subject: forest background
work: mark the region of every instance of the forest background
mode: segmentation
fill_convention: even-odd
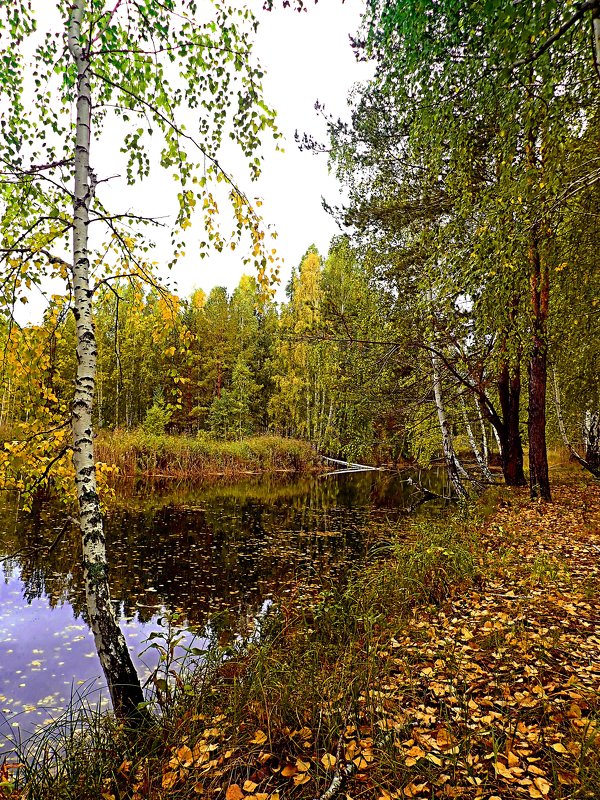
[[[467,476],[454,451],[468,448],[486,480],[488,455],[495,447],[507,484],[525,483],[524,450],[528,450],[531,493],[550,498],[546,449],[547,375],[555,400],[549,431],[552,444],[561,438],[593,472],[598,472],[598,275],[596,249],[599,169],[597,127],[597,41],[587,35],[589,18],[597,35],[595,4],[573,4],[572,13],[548,3],[525,15],[491,3],[488,15],[496,24],[477,29],[474,10],[441,4],[434,39],[427,35],[434,19],[417,7],[374,2],[353,45],[359,58],[369,56],[376,65],[375,76],[353,92],[351,123],[328,119],[330,142],[325,146],[305,138],[304,147],[328,150],[331,167],[347,190],[346,207],[330,210],[345,231],[323,256],[311,245],[286,286],[287,303],[275,304],[265,290],[267,269],[260,239],[254,239],[254,254],[264,259],[257,278],[245,275],[230,297],[223,287],[181,298],[164,288],[129,252],[142,242],[117,233],[94,264],[99,276],[93,300],[99,354],[93,419],[99,431],[139,428],[150,434],[172,433],[232,440],[269,432],[310,440],[317,451],[343,458],[381,463],[412,461],[425,465],[442,455],[459,494]],[[37,269],[11,239],[14,211],[5,215],[5,309],[1,331],[3,352],[0,421],[7,442],[2,457],[4,485],[39,486],[69,473],[69,445],[64,423],[74,398],[76,332],[70,293],[54,296],[41,325],[19,327],[10,309],[24,291],[39,280]],[[208,194],[208,237],[221,250],[227,243],[209,223],[218,203]],[[129,143],[133,168],[145,175],[145,156],[138,146],[137,133]],[[58,235],[50,223],[44,242],[27,244],[36,259]],[[184,231],[192,217],[183,193],[178,221]],[[263,129],[273,124],[269,116],[260,117]],[[472,66],[484,60],[485,70],[475,73]],[[49,219],[60,220],[59,212],[51,208]]]

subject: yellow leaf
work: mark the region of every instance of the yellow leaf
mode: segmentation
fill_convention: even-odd
[[[231,784],[226,791],[226,800],[242,800],[244,795],[241,789],[238,784]]]
[[[336,762],[336,757],[331,754],[327,753],[321,758],[321,762],[326,769],[331,769],[335,766]]]
[[[296,766],[299,772],[307,772],[310,768],[310,762],[306,762],[301,760],[302,759],[297,759],[296,762]]]
[[[559,742],[552,745],[550,746],[557,752],[563,754],[563,753],[567,753],[569,751]]]
[[[557,774],[559,783],[563,785],[579,785],[581,782],[577,776],[573,772],[569,772],[561,770],[558,770]]]
[[[310,776],[305,772],[296,774],[293,779],[295,785],[303,785],[311,780]]]
[[[244,792],[253,793],[257,787],[259,785],[258,784],[250,780],[246,780],[243,786],[243,790]]]
[[[415,797],[428,787],[426,783],[420,784],[412,783],[403,788],[403,794],[407,797]]]
[[[262,730],[257,730],[254,736],[252,740],[251,738],[251,743],[256,744],[262,744],[266,742],[268,737]]]
[[[296,774],[298,770],[296,766],[291,764],[287,764],[281,771],[281,775],[284,777],[290,777]]]
[[[193,755],[191,750],[188,745],[183,745],[178,749],[176,753],[179,760],[184,766],[190,766],[194,760]]]
[[[496,762],[494,767],[496,774],[501,776],[507,780],[514,781],[515,777],[509,769],[504,765],[500,762]]]
[[[178,771],[169,771],[164,773],[162,779],[162,788],[166,789],[170,789],[174,786],[178,779]]]
[[[548,795],[551,787],[550,783],[542,777],[534,777],[534,783],[537,788],[543,796]]]
[[[351,740],[345,747],[345,752],[346,760],[350,760],[353,759],[357,752],[361,749],[355,740]]]

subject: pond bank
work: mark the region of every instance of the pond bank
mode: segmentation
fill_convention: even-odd
[[[56,782],[46,788],[39,769],[31,774],[33,796],[44,798],[172,798],[213,797],[224,800],[344,797],[387,800],[397,798],[596,798],[600,795],[599,722],[600,646],[596,600],[600,586],[600,487],[577,478],[554,487],[554,504],[530,503],[526,490],[499,489],[482,504],[441,521],[419,520],[378,546],[366,568],[354,574],[345,585],[324,590],[309,583],[299,586],[262,624],[262,641],[232,652],[218,669],[201,668],[173,686],[171,696],[159,695],[163,718],[134,746],[122,740],[122,731],[107,729],[107,722],[88,720],[85,747],[77,736],[70,740],[71,761],[60,758]],[[98,749],[98,758],[89,759],[90,748]]]
[[[275,436],[259,436],[237,441],[220,441],[207,438],[195,438],[190,436],[154,435],[138,430],[101,432],[95,442],[96,460],[117,467],[121,476],[170,477],[189,480],[211,476],[233,476],[259,472],[270,473],[282,472],[295,473],[307,473],[325,471],[327,467],[308,442]]]

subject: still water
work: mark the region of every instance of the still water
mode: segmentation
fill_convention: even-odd
[[[138,484],[120,488],[116,505],[107,517],[107,545],[111,567],[111,590],[133,658],[142,676],[148,675],[155,663],[154,650],[147,651],[147,636],[158,630],[165,613],[178,612],[183,626],[201,636],[208,626],[221,641],[229,639],[268,602],[285,593],[297,581],[327,585],[364,558],[370,546],[389,534],[390,525],[397,526],[418,503],[419,496],[406,480],[407,474],[365,472],[296,479],[257,478],[227,485]],[[13,738],[26,739],[36,728],[57,718],[75,696],[100,705],[108,701],[93,640],[86,623],[78,534],[73,527],[63,533],[65,512],[48,506],[32,514],[18,514],[14,505],[0,506],[0,756],[13,748]],[[422,483],[439,492],[441,488],[438,475],[421,476]],[[420,507],[419,513],[436,513],[430,503]]]

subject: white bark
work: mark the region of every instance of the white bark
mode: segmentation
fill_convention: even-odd
[[[108,683],[115,712],[130,715],[142,698],[140,686],[124,637],[119,628],[110,598],[104,530],[97,489],[93,441],[92,417],[95,383],[97,352],[92,313],[92,293],[89,283],[88,232],[89,210],[94,191],[95,179],[89,165],[92,113],[89,58],[81,45],[81,27],[85,12],[85,0],[73,0],[68,31],[68,49],[77,69],[77,114],[74,162],[73,255],[72,269],[74,301],[73,305],[77,334],[77,369],[72,418],[73,440],[73,460],[79,507],[79,517],[82,539],[84,578],[88,616],[102,667]]]
[[[600,477],[600,413],[587,410],[584,417],[583,434],[586,451],[586,466],[596,477]]]
[[[599,78],[600,78],[600,10],[596,9],[593,13],[592,22],[592,44],[595,69]]]
[[[598,440],[600,416],[587,411],[584,418],[583,433],[583,440],[586,453],[586,458],[582,457],[576,450],[569,439],[563,421],[559,386],[556,372],[553,368],[553,381],[555,406],[558,426],[561,437],[565,445],[574,459],[593,474],[598,476],[598,470],[596,466],[596,461],[598,461],[598,453],[594,453],[594,448],[598,446]]]
[[[476,401],[476,406],[481,430],[482,452],[482,456],[486,465],[489,466],[489,454],[487,434],[484,420],[480,405]]]
[[[460,477],[465,471],[458,459],[454,450],[450,428],[448,423],[442,398],[441,381],[439,371],[438,356],[431,350],[431,356],[433,375],[433,385],[435,401],[438,419],[441,432],[443,452],[449,478],[455,490],[460,497],[466,498],[468,494]]]
[[[498,450],[499,453],[502,454],[502,446],[500,438],[498,432],[494,426],[492,426],[492,431],[497,444]]]
[[[493,482],[494,478],[490,471],[486,461],[482,455],[477,444],[469,419],[464,399],[461,395],[461,402],[465,426],[470,445],[477,463],[482,473],[487,480]]]
[[[569,450],[572,456],[581,463],[585,460],[578,454],[568,438],[565,427],[562,415],[560,392],[556,371],[557,370],[553,369],[553,382],[555,407],[559,431],[564,444]]]

